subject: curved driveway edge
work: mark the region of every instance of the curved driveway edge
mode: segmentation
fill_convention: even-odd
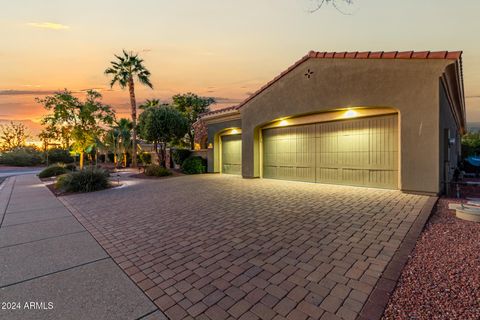
[[[153,314],[158,311],[156,307],[112,260],[98,243],[45,186],[35,175],[23,175],[9,178],[0,188],[0,214],[2,218],[0,229],[0,301],[6,305],[0,311],[0,318],[8,319],[138,319]]]

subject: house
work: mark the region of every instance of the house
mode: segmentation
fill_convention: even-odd
[[[393,189],[424,194],[439,194],[443,192],[460,160],[460,141],[466,126],[461,52],[311,52],[238,105],[207,113],[201,117],[208,130],[208,172],[241,175],[245,178],[265,178]]]

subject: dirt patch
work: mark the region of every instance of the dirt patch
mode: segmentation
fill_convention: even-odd
[[[438,203],[435,211],[419,239],[413,252],[403,271],[396,288],[385,311],[383,319],[388,320],[416,319],[420,320],[439,319],[451,320],[456,319],[480,319],[480,224],[478,223],[461,220],[455,217],[455,212],[448,209],[448,203],[459,203],[463,200],[442,198]]]

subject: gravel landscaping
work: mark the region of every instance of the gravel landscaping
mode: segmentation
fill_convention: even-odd
[[[471,222],[457,219],[454,211],[448,209],[448,203],[457,202],[461,200],[441,198],[438,202],[436,209],[426,226],[418,241],[414,250],[402,272],[400,279],[385,311],[383,319],[388,320],[416,319],[414,320],[441,319],[449,320],[458,319],[480,319],[480,223]]]

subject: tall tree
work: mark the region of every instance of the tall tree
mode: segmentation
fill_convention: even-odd
[[[133,125],[130,120],[125,118],[121,118],[120,120],[116,122],[115,128],[118,133],[118,148],[121,152],[123,156],[123,166],[126,167],[127,165],[127,153],[131,150],[132,146],[132,133],[131,135]]]
[[[123,50],[123,55],[115,55],[116,60],[111,62],[111,66],[105,70],[105,74],[112,76],[112,79],[110,85],[112,88],[117,82],[122,89],[128,87],[130,98],[131,109],[132,127],[133,150],[132,157],[132,167],[137,167],[137,161],[136,157],[137,151],[137,116],[135,90],[135,79],[141,84],[145,85],[151,88],[154,88],[150,81],[150,73],[143,64],[144,61],[138,55],[131,52],[129,53]]]
[[[119,137],[120,133],[116,127],[112,127],[106,131],[103,135],[101,142],[102,142],[102,147],[106,152],[107,150],[107,158],[109,152],[113,152],[113,160],[115,168],[117,168],[118,161],[119,143]]]
[[[166,167],[166,150],[168,146],[173,141],[182,137],[186,134],[188,127],[187,121],[179,111],[167,105],[163,105],[158,107],[151,107],[146,109],[140,116],[139,120],[140,136],[145,140],[153,142],[155,151],[157,153],[158,161],[161,166]]]
[[[56,130],[51,128],[44,128],[38,135],[39,138],[42,142],[44,152],[47,152],[48,148],[51,143],[57,139]]]
[[[183,116],[187,119],[188,125],[188,129],[187,133],[190,146],[192,150],[194,149],[195,139],[195,135],[194,124],[198,119],[200,114],[204,113],[208,111],[211,104],[215,103],[215,99],[210,97],[201,97],[193,93],[188,93],[184,94],[179,94],[172,97],[174,107],[181,112]]]
[[[52,112],[43,118],[42,123],[48,127],[56,128],[57,132],[61,132],[63,128],[71,128],[71,133],[69,138],[73,141],[72,147],[74,151],[80,155],[80,168],[83,168],[84,162],[84,154],[89,153],[94,149],[100,136],[104,131],[106,126],[112,124],[115,118],[115,113],[111,107],[101,102],[101,94],[93,90],[87,90],[85,101],[82,102],[69,91],[65,90],[43,99],[36,99],[38,103],[43,104],[45,109]]]
[[[0,126],[1,130],[0,137],[0,148],[3,150],[11,150],[17,148],[26,146],[26,141],[30,136],[30,135],[26,127],[23,123],[19,123],[15,124],[12,120],[9,125],[4,125]]]

